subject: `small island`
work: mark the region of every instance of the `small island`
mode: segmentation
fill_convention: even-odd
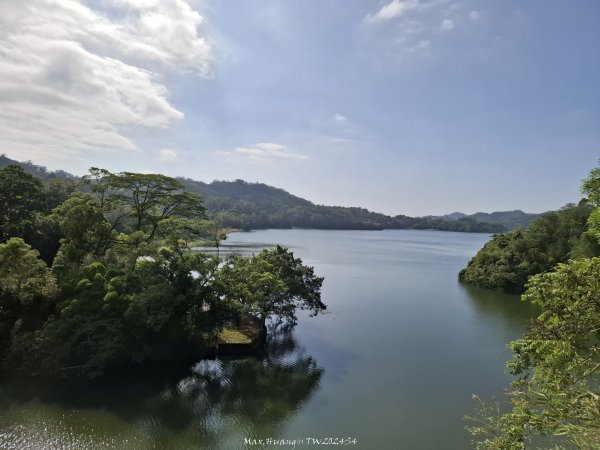
[[[305,309],[314,315],[326,310],[320,292],[323,280],[289,250],[279,246],[263,250],[252,258],[230,255],[223,258],[191,250],[191,243],[200,239],[214,240],[217,227],[207,217],[200,197],[186,191],[178,180],[162,175],[123,172],[116,174],[95,167],[80,181],[59,179],[44,183],[18,166],[12,165],[0,170],[0,195],[2,202],[0,249],[0,342],[2,374],[72,377],[96,377],[113,368],[151,362],[179,361],[208,356],[246,354],[258,351],[267,337],[267,328],[295,326],[297,309]]]

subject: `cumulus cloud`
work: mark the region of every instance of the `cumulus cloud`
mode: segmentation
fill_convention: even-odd
[[[177,151],[173,149],[161,149],[159,153],[159,161],[168,163],[178,161],[179,157]]]
[[[105,9],[93,8],[77,0],[29,0],[25,2],[0,2],[0,135],[2,151],[46,161],[52,158],[84,157],[87,152],[100,150],[135,151],[137,146],[128,133],[134,127],[167,127],[172,121],[183,118],[183,114],[169,103],[167,87],[161,82],[161,76],[170,72],[209,76],[212,59],[212,49],[208,40],[197,33],[203,18],[183,0],[105,0],[99,4]]]
[[[335,114],[333,117],[333,121],[336,123],[346,123],[347,121],[347,117],[343,115],[339,114]]]
[[[237,147],[228,151],[221,151],[218,153],[225,155],[231,161],[250,161],[260,163],[270,163],[279,160],[300,160],[309,158],[306,155],[299,153],[289,147],[279,144],[266,142],[268,143],[258,143],[249,147]]]

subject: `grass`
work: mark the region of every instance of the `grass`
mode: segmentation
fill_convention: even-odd
[[[252,339],[239,330],[231,328],[223,328],[221,332],[219,333],[218,338],[219,343],[224,344],[248,344],[252,343]]]

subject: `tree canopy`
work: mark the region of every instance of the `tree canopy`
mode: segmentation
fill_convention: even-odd
[[[479,440],[475,442],[476,449],[519,450],[530,448],[566,449],[571,448],[591,450],[600,448],[600,257],[581,254],[582,239],[586,240],[585,248],[596,248],[587,243],[599,238],[600,230],[597,220],[600,210],[600,168],[595,168],[582,184],[582,192],[588,196],[583,205],[587,210],[587,227],[581,227],[582,217],[575,214],[577,226],[569,229],[579,231],[571,234],[571,245],[566,238],[548,243],[552,246],[563,246],[563,252],[570,247],[565,256],[568,260],[550,268],[542,266],[528,280],[522,300],[541,306],[542,313],[531,323],[524,337],[509,344],[514,358],[508,362],[508,372],[517,377],[510,387],[510,410],[502,415],[498,406],[489,406],[483,402],[469,429]],[[561,223],[573,223],[570,219]],[[564,230],[558,235],[567,235]]]
[[[200,354],[213,344],[214,337],[224,325],[252,315],[263,322],[296,324],[295,309],[304,308],[315,314],[326,309],[320,298],[321,279],[288,250],[280,247],[264,251],[254,258],[231,257],[224,261],[213,255],[191,252],[189,245],[193,239],[205,237],[218,240],[221,234],[208,222],[200,197],[185,191],[179,180],[158,174],[114,173],[93,167],[76,190],[70,183],[51,182],[47,190],[41,181],[19,168],[9,167],[0,173],[6,201],[13,201],[10,214],[25,224],[19,228],[3,226],[5,242],[0,244],[0,349],[2,370],[17,373],[69,376],[82,374],[96,375],[111,367],[151,360],[178,359]],[[30,239],[47,251],[54,243],[41,240],[38,235],[20,231],[48,229],[58,245],[42,260],[38,251],[26,241]],[[30,193],[36,201],[18,203],[7,197],[14,189],[10,182],[23,185],[22,193]]]
[[[529,276],[551,270],[556,264],[567,261],[572,258],[580,258],[600,255],[600,244],[589,232],[589,219],[595,208],[586,200],[582,200],[578,205],[570,204],[555,212],[546,213],[537,219],[526,229],[517,229],[507,233],[497,234],[477,253],[459,275],[461,281],[477,286],[505,291],[511,293],[523,293]]]

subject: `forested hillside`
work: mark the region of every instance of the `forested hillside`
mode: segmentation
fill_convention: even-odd
[[[487,223],[468,218],[453,221],[424,217],[418,218],[401,215],[392,217],[357,207],[322,206],[295,196],[283,190],[260,183],[249,183],[239,179],[233,182],[215,181],[209,184],[189,179],[181,180],[188,190],[205,198],[205,204],[212,217],[218,218],[224,226],[243,229],[286,228],[353,229],[432,229],[451,231],[482,232],[496,232],[506,230],[502,225]]]
[[[502,290],[511,293],[522,293],[530,276],[550,270],[557,264],[571,259],[596,256],[600,255],[600,244],[588,231],[588,219],[594,208],[584,199],[577,205],[569,204],[557,211],[544,214],[533,222],[528,229],[517,229],[507,233],[495,235],[476,255],[459,274],[459,279],[469,284],[482,287]]]
[[[455,212],[450,214],[439,216],[428,216],[428,217],[451,221],[452,220],[469,219],[492,224],[498,224],[504,226],[506,230],[509,230],[520,227],[527,227],[540,215],[538,214],[526,213],[520,210],[514,210],[512,211],[500,211],[489,213],[479,212],[469,215],[459,212]]]
[[[204,238],[214,227],[208,222],[200,197],[184,190],[180,181],[163,175],[124,172],[117,174],[95,168],[76,185],[63,179],[40,180],[14,164],[0,169],[0,374],[95,377],[112,368],[147,362],[184,360],[189,357],[199,358],[218,350],[219,333],[231,326],[236,333],[244,320],[254,324],[256,334],[266,336],[267,324],[295,326],[297,309],[310,310],[313,316],[327,309],[319,294],[323,279],[285,248],[266,249],[250,259],[235,255],[223,260],[217,256],[189,251],[192,240]]]
[[[475,444],[476,450],[517,450],[534,448],[573,449],[591,450],[600,448],[600,257],[600,179],[600,167],[596,167],[583,182],[581,191],[587,197],[576,205],[570,204],[558,211],[541,216],[527,229],[494,236],[459,275],[462,280],[473,284],[516,292],[525,291],[521,300],[540,306],[541,314],[531,322],[523,337],[509,344],[514,356],[507,364],[508,372],[516,378],[509,389],[510,409],[502,415],[500,405],[482,402],[476,416],[471,418],[470,432],[479,439]]]
[[[230,181],[215,181],[208,183],[185,178],[178,178],[186,190],[201,197],[210,218],[218,220],[223,227],[244,229],[289,228],[348,229],[370,230],[391,229],[432,229],[449,231],[496,233],[512,229],[516,226],[527,225],[530,217],[536,215],[526,214],[519,211],[487,213],[478,213],[474,215],[448,218],[431,216],[423,217],[412,217],[403,215],[391,216],[370,211],[365,208],[317,205],[309,201],[293,195],[284,190],[259,183],[249,183],[242,180]],[[50,172],[43,167],[30,163],[21,163],[1,155],[0,160],[0,169],[10,164],[18,164],[27,172],[44,180],[55,179],[75,179],[78,178],[63,171]]]

